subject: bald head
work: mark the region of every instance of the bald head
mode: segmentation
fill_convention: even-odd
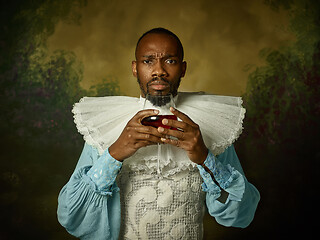
[[[181,58],[181,61],[183,61],[184,56],[184,52],[182,44],[179,38],[172,32],[164,28],[154,28],[144,33],[138,40],[136,47],[135,53],[136,59],[137,57],[137,53],[140,46],[141,41],[147,36],[151,34],[161,34],[166,35],[173,39],[176,43],[177,49]]]

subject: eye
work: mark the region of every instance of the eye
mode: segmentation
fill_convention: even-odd
[[[178,61],[171,59],[167,59],[165,62],[169,64],[174,64]]]
[[[145,59],[147,60],[143,60],[144,65],[145,64],[148,64],[149,65],[153,63],[153,61],[149,59]]]

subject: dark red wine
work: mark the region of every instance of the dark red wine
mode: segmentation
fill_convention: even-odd
[[[166,118],[166,119],[170,119],[177,120],[177,117],[174,115],[157,115],[155,116],[150,116],[145,118],[140,122],[144,125],[147,126],[151,126],[156,128],[161,127],[165,128],[170,129],[170,128],[175,130],[177,128],[173,128],[169,126],[167,126],[162,124],[162,120]]]

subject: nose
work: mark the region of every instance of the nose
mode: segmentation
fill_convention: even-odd
[[[152,77],[162,77],[167,76],[167,72],[164,67],[161,60],[159,58],[158,60],[154,66],[152,74]]]

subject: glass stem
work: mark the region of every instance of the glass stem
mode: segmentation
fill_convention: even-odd
[[[157,165],[157,172],[159,176],[161,174],[160,169],[160,165],[161,151],[161,145],[162,144],[158,143],[158,150]]]

